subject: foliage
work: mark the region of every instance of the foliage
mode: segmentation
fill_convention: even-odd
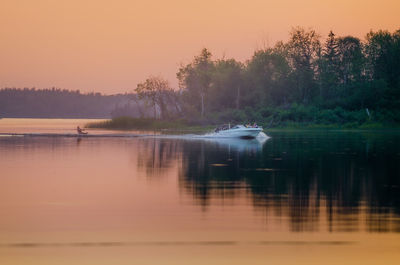
[[[315,30],[296,27],[291,31],[288,42],[278,42],[275,46],[255,51],[252,57],[243,63],[231,58],[213,59],[211,52],[205,48],[189,63],[180,67],[177,74],[179,90],[172,89],[166,80],[159,77],[150,77],[142,83],[138,84],[136,90],[137,96],[131,97],[135,103],[136,117],[150,117],[150,112],[143,107],[143,100],[152,108],[153,117],[165,121],[184,120],[188,123],[201,125],[223,123],[238,123],[257,122],[265,127],[300,126],[317,126],[348,128],[391,127],[400,125],[400,29],[392,33],[385,31],[369,32],[364,40],[351,36],[337,36],[331,31],[323,43]],[[104,98],[99,95],[82,96],[78,93],[62,94],[77,100],[75,105],[69,107],[72,112],[89,108],[79,103],[82,97],[92,98],[93,105],[100,104]],[[58,107],[59,99],[47,102],[34,97],[37,102],[32,104],[38,109],[48,106]],[[124,115],[131,108],[126,104],[116,109],[122,111],[113,111],[117,115]],[[0,103],[5,101],[8,106],[7,112],[14,107],[0,96]],[[18,99],[18,94],[8,90],[8,94],[14,94]]]
[[[176,103],[175,100],[175,94],[169,84],[168,81],[160,77],[151,76],[142,83],[138,84],[135,90],[140,99],[144,99],[148,104],[150,104],[154,111],[154,119],[157,119],[157,109],[159,109],[161,119],[168,119],[170,116],[170,108],[167,107],[172,105]]]
[[[288,42],[279,42],[273,47],[255,51],[253,57],[244,64],[231,59],[211,60],[211,53],[205,49],[189,64],[181,68],[177,74],[183,93],[183,103],[191,114],[192,120],[196,120],[195,116],[201,116],[201,122],[217,123],[257,121],[268,127],[282,126],[286,124],[302,124],[306,126],[311,124],[334,125],[342,128],[367,127],[374,123],[395,126],[399,123],[400,103],[400,30],[390,33],[386,31],[370,32],[364,41],[352,36],[338,37],[331,31],[323,45],[320,40],[320,36],[312,29],[308,30],[299,27],[292,29]],[[205,100],[205,110],[200,108]],[[204,95],[200,96],[202,90]]]
[[[199,55],[194,58],[193,62],[185,66],[182,66],[177,74],[177,77],[180,83],[180,86],[184,88],[184,95],[185,103],[196,107],[196,108],[200,113],[202,119],[206,112],[206,108],[208,104],[208,95],[211,84],[211,80],[214,69],[214,63],[211,59],[212,55],[208,50],[204,48]]]

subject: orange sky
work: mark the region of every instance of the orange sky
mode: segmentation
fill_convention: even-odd
[[[233,57],[242,61],[250,58],[255,49],[268,45],[272,45],[278,40],[287,40],[288,34],[292,26],[312,27],[325,37],[331,28],[339,35],[352,35],[363,37],[369,30],[385,29],[392,31],[400,28],[400,0],[338,0],[334,1],[314,0],[224,0],[203,0],[199,1],[183,0],[170,0],[166,1],[142,0],[0,0],[0,87],[33,87],[42,88],[54,86],[69,89],[79,89],[86,92],[97,91],[109,94],[131,91],[150,74],[162,74],[176,87],[175,74],[180,64],[189,62],[203,47],[207,47],[218,57]]]

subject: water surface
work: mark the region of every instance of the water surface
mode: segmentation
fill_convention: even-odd
[[[271,138],[266,141],[249,140],[205,139],[150,137],[126,138],[7,137],[0,137],[0,264],[270,264],[397,264],[400,256],[400,137],[397,133],[383,132],[332,132],[266,132]],[[39,126],[35,120],[13,120],[20,125],[19,133],[31,132]],[[75,124],[83,124],[78,120],[70,120],[60,125],[50,126],[45,129],[62,133]],[[7,133],[11,129],[0,121],[0,132]]]

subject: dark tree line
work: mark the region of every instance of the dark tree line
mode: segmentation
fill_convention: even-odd
[[[374,122],[391,124],[400,122],[400,29],[392,33],[385,31],[369,32],[364,40],[351,36],[338,37],[331,31],[324,42],[314,30],[307,30],[294,27],[287,42],[279,42],[273,47],[255,51],[251,59],[242,64],[234,59],[221,59],[213,60],[210,51],[205,49],[188,64],[181,67],[177,74],[181,90],[183,114],[189,119],[206,122],[236,121],[240,122],[255,120],[271,125],[278,125],[291,122],[330,124],[346,124],[353,126]]]
[[[124,114],[129,110],[129,114],[137,112],[130,100],[135,95],[129,94],[122,94],[109,96],[98,93],[93,93],[83,94],[78,91],[61,90],[56,88],[46,89],[25,88],[23,89],[10,88],[0,89],[0,117],[12,117],[16,118],[20,117],[31,118],[108,118],[114,115],[118,116]]]

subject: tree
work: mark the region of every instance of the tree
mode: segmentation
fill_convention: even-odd
[[[314,74],[318,68],[317,61],[320,56],[321,50],[321,45],[319,39],[319,35],[313,30],[306,31],[302,28],[298,27],[293,29],[290,35],[290,39],[287,44],[288,50],[288,54],[290,59],[291,65],[294,70],[293,74],[296,81],[297,91],[297,100],[306,103],[312,98],[316,84],[315,83]]]
[[[276,105],[285,104],[288,99],[289,86],[288,83],[288,77],[291,71],[287,58],[285,49],[282,49],[282,45],[278,44],[276,47],[256,51],[247,66],[247,75],[248,83],[250,83],[249,90],[254,91],[252,97],[251,101],[261,103],[261,105],[272,104]]]
[[[214,71],[211,77],[211,82],[208,95],[208,101],[209,105],[208,108],[212,111],[220,111],[224,109],[233,108],[239,109],[241,101],[242,77],[243,65],[233,59],[222,59],[216,61],[215,64]]]
[[[205,47],[199,55],[194,58],[193,62],[187,65],[180,68],[177,74],[180,86],[186,93],[188,97],[189,102],[196,103],[195,105],[200,108],[201,117],[203,118],[205,114],[206,96],[211,84],[212,75],[214,68],[214,63],[211,59],[212,55]],[[200,97],[200,102],[197,101]]]
[[[387,107],[399,109],[400,105],[399,101],[400,95],[400,30],[395,31],[392,35],[389,31],[381,31],[375,32],[372,31],[367,34],[366,39],[365,51],[367,63],[368,74],[371,81],[382,81],[388,84],[384,98],[386,108]]]
[[[367,41],[365,50],[369,65],[370,69],[374,79],[383,79],[387,81],[390,86],[394,87],[398,85],[400,81],[400,29],[392,34],[387,31],[369,32],[366,37]]]
[[[363,72],[364,57],[362,51],[362,45],[360,39],[350,36],[338,38],[338,61],[340,66],[339,69],[339,80],[344,86],[351,82],[357,81],[361,81],[362,72]]]
[[[322,56],[319,62],[319,69],[320,91],[320,96],[325,100],[330,98],[334,96],[333,91],[338,83],[338,69],[339,65],[338,50],[338,43],[337,39],[331,30],[323,48]]]
[[[166,95],[173,92],[173,90],[170,86],[167,80],[163,79],[162,77],[150,76],[145,82],[137,84],[135,91],[138,95],[140,99],[144,99],[153,107],[154,113],[154,118],[157,119],[157,106],[160,110],[160,115],[162,119],[169,118],[168,109],[165,100]]]

